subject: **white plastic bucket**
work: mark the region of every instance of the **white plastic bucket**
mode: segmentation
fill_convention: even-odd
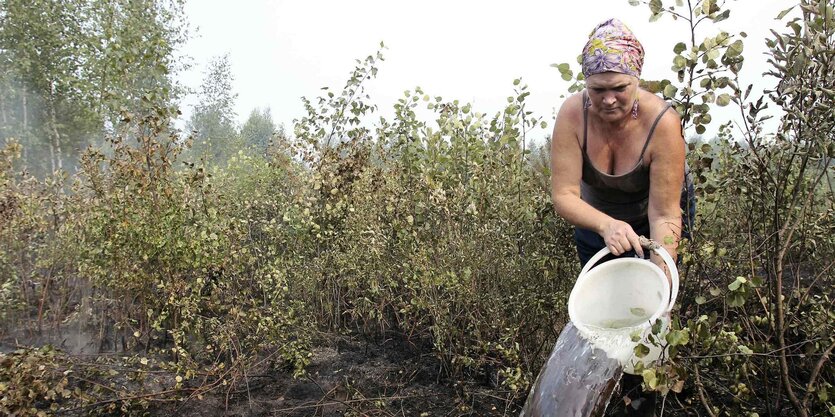
[[[658,319],[662,321],[661,341],[667,329],[670,313],[675,303],[679,287],[679,277],[675,264],[667,251],[656,244],[652,249],[664,260],[670,272],[670,281],[662,270],[651,261],[638,258],[619,258],[593,266],[610,252],[606,247],[590,259],[581,272],[569,296],[568,309],[570,318],[581,334],[597,347],[605,351],[609,357],[620,361],[624,366],[624,372],[634,373],[634,367],[639,361],[647,365],[661,357],[662,349],[647,341],[653,323]],[[634,356],[634,348],[639,342],[650,348],[650,352],[643,359]],[[640,342],[632,341],[632,335],[640,334]]]

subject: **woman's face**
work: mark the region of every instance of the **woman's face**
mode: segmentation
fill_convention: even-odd
[[[634,102],[637,97],[638,79],[630,75],[613,72],[605,72],[589,76],[586,83],[588,94],[592,107],[600,117],[607,121],[616,121],[630,116]]]

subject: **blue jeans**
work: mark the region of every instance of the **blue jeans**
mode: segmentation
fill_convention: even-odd
[[[590,230],[575,227],[574,238],[582,268],[587,263],[591,257],[605,247],[604,239],[598,234]],[[682,194],[680,204],[682,211],[682,239],[688,239],[691,237],[691,233],[695,216],[696,204],[694,186],[691,183]],[[650,230],[648,218],[644,218],[630,224],[636,234],[650,237]],[[603,262],[619,257],[635,257],[635,250],[624,253],[620,256],[608,255],[600,261]],[[647,258],[650,253],[644,253]]]

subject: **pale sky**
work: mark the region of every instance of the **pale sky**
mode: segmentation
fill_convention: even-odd
[[[541,1],[484,1],[426,0],[419,2],[362,0],[344,1],[239,0],[235,2],[216,0],[190,0],[185,9],[195,35],[182,52],[193,59],[194,67],[179,77],[186,86],[198,89],[208,62],[214,57],[229,53],[232,68],[238,120],[242,124],[254,107],[270,107],[274,120],[292,132],[292,120],[305,115],[300,97],[315,98],[325,86],[340,92],[357,60],[375,52],[381,40],[387,45],[377,78],[367,83],[367,92],[389,120],[392,106],[405,90],[420,86],[429,95],[473,103],[473,109],[491,115],[505,106],[506,97],[513,94],[513,80],[519,77],[529,86],[528,109],[550,122],[547,131],[534,132],[541,138],[550,133],[552,117],[568,87],[551,63],[574,62],[595,24],[615,16],[630,27],[647,50],[642,79],[674,78],[670,69],[674,43],[690,39],[686,23],[666,17],[650,24],[648,6],[630,6],[627,0]],[[731,17],[719,27],[731,33],[746,32],[743,83],[763,83],[761,74],[768,68],[763,54],[769,27],[782,32],[784,25],[774,20],[778,13],[796,3],[788,0],[730,0]],[[705,22],[699,28],[702,36],[719,32],[715,24]],[[189,114],[195,98],[187,98],[182,105],[185,117]],[[714,114],[714,126],[729,118]]]

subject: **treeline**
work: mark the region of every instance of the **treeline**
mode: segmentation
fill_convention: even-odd
[[[186,68],[186,61],[180,50],[189,37],[189,29],[181,0],[106,1],[102,0],[3,0],[0,4],[0,140],[14,139],[23,145],[20,165],[40,178],[59,170],[71,172],[77,168],[80,155],[88,146],[105,147],[104,138],[113,134],[126,115],[142,115],[154,110],[172,118],[180,116],[176,105],[188,94],[196,93],[198,101],[181,136],[184,143],[191,137],[194,145],[188,158],[222,164],[228,156],[247,146],[266,151],[273,134],[284,135],[283,129],[274,125],[269,109],[254,109],[243,126],[237,127],[228,56],[221,56],[209,63],[200,91],[192,92],[176,81],[177,75]]]
[[[101,145],[103,136],[119,122],[121,112],[144,112],[154,107],[167,109],[174,105],[183,92],[173,81],[173,76],[181,65],[175,58],[174,51],[187,39],[181,1],[155,1],[39,0],[33,1],[3,0],[0,7],[0,134],[4,139],[15,138],[23,144],[24,161],[32,171],[42,175],[75,165],[80,153],[90,145]]]

